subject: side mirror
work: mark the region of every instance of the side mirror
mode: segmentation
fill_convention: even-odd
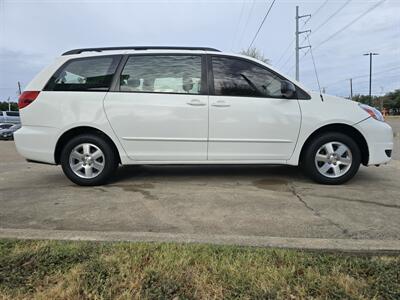
[[[281,82],[281,92],[282,96],[288,99],[293,99],[296,94],[296,88],[292,82],[285,80]]]

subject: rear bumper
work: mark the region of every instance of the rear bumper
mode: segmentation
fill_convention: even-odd
[[[363,134],[366,139],[368,145],[369,151],[369,156],[368,165],[372,165],[385,164],[391,160],[391,153],[393,149],[393,132],[391,127],[387,123],[378,121],[372,118],[369,118],[355,125],[356,128]]]
[[[55,148],[57,139],[57,129],[49,127],[33,126],[24,126],[14,133],[14,138],[17,150],[20,154],[28,160],[33,161],[51,164],[55,164],[54,155]]]

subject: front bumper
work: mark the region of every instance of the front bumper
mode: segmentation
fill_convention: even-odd
[[[362,121],[354,126],[356,128],[362,133],[366,140],[368,146],[369,152],[369,156],[368,165],[374,165],[385,164],[391,160],[391,153],[393,149],[393,131],[390,125],[384,122],[378,121],[370,117],[366,120]]]
[[[0,139],[8,139],[12,138],[13,134],[12,133],[8,133],[8,132],[6,133],[1,133],[0,135]]]

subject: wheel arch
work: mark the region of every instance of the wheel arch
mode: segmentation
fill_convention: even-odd
[[[299,162],[302,162],[305,151],[309,145],[315,137],[324,133],[331,132],[339,132],[348,136],[352,138],[356,142],[360,149],[361,155],[361,161],[363,165],[367,165],[369,160],[369,150],[367,142],[365,138],[359,130],[352,126],[347,124],[339,123],[329,124],[321,127],[317,129],[308,137],[303,145],[300,153]]]
[[[60,164],[61,152],[65,144],[73,137],[83,134],[91,134],[99,136],[103,138],[112,146],[114,152],[120,164],[121,162],[120,154],[117,147],[114,142],[107,134],[100,130],[96,128],[88,126],[79,126],[70,129],[66,131],[61,135],[57,141],[54,154],[54,159],[56,164]]]

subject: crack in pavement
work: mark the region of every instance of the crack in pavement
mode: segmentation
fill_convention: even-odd
[[[292,193],[305,207],[307,209],[313,213],[316,216],[327,221],[328,221],[328,223],[334,226],[339,229],[344,236],[348,238],[351,238],[352,236],[347,229],[342,227],[337,223],[326,217],[321,215],[320,213],[308,204],[296,190],[295,186],[292,183],[289,187]]]
[[[320,195],[319,197],[336,199],[339,200],[351,202],[355,202],[365,204],[377,205],[378,206],[391,208],[400,209],[400,205],[392,204],[380,203],[375,201],[371,201],[359,199],[353,199],[342,197],[336,196]]]
[[[109,190],[105,188],[100,186],[96,186],[98,187],[93,187],[94,190],[97,190],[103,193],[107,193],[108,191]]]

